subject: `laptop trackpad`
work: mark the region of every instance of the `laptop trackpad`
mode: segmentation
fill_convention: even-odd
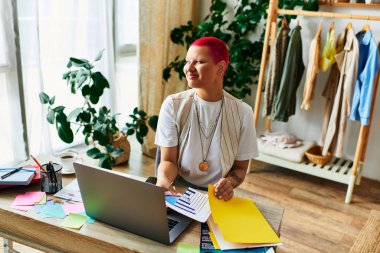
[[[186,228],[190,225],[193,220],[192,219],[181,214],[169,208],[167,209],[168,221],[169,231],[170,243],[172,243]]]

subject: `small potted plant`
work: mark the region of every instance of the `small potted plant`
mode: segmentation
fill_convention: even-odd
[[[109,83],[100,71],[94,71],[94,63],[101,60],[103,49],[92,62],[85,59],[80,59],[71,57],[67,65],[68,71],[63,74],[63,79],[66,80],[72,94],[81,93],[83,101],[82,106],[75,109],[67,115],[64,111],[66,107],[61,105],[55,106],[55,96],[51,97],[42,91],[39,95],[41,103],[48,105],[47,121],[56,126],[57,132],[61,140],[67,143],[72,143],[74,139],[74,134],[73,129],[76,128],[76,134],[80,131],[84,135],[87,146],[91,144],[95,146],[87,151],[87,155],[95,159],[99,159],[99,166],[108,169],[112,169],[112,166],[128,161],[130,152],[130,146],[126,136],[135,134],[138,141],[142,144],[144,138],[149,131],[148,124],[155,132],[158,116],[149,116],[143,111],[136,108],[130,116],[132,119],[132,123],[126,123],[123,131],[118,130],[116,118],[118,114],[112,114],[110,109],[105,106],[98,107],[96,106],[105,89],[110,88]]]

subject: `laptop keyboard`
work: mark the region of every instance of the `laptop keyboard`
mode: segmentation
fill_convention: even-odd
[[[171,229],[173,228],[175,228],[173,227],[179,223],[179,222],[175,220],[168,218],[168,221],[169,231],[173,230]]]

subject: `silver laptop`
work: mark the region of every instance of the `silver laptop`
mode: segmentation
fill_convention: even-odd
[[[162,243],[169,244],[173,242],[186,228],[193,220],[166,207],[165,202],[164,190],[162,188],[152,184],[130,178],[125,174],[94,167],[79,163],[74,163],[74,167],[85,209],[87,214],[91,217],[108,224],[151,239]]]

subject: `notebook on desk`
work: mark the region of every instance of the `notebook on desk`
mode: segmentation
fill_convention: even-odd
[[[0,168],[0,185],[29,185],[36,173],[36,170],[32,168],[24,168],[20,167],[22,168]]]
[[[91,217],[108,224],[151,239],[162,243],[169,244],[173,242],[186,228],[191,223],[192,219],[166,208],[165,201],[164,190],[158,186],[130,178],[125,174],[99,168],[75,162],[74,167],[85,209],[87,214]]]

